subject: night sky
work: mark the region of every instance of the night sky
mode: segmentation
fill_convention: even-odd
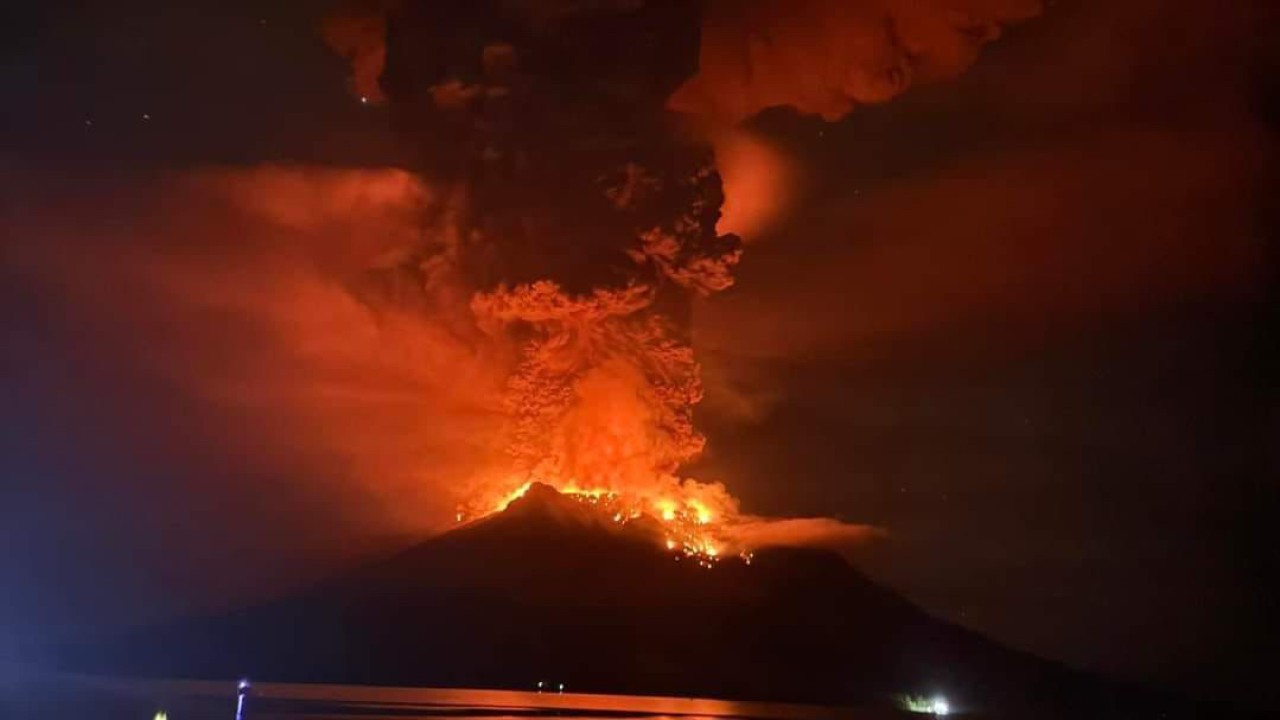
[[[710,388],[699,418],[712,442],[700,470],[726,482],[751,513],[830,516],[884,528],[888,535],[855,551],[860,566],[931,611],[1019,648],[1124,678],[1150,680],[1209,695],[1276,696],[1257,660],[1275,645],[1274,602],[1264,582],[1274,571],[1277,442],[1274,158],[1280,94],[1267,14],[1249,4],[1139,0],[1127,3],[1061,2],[991,47],[968,74],[830,124],[771,111],[752,124],[793,162],[798,192],[783,221],[749,245],[736,288],[699,306],[694,327]],[[75,262],[86,241],[104,255],[129,252],[136,213],[165,214],[169,178],[195,168],[287,163],[348,168],[404,164],[384,109],[363,105],[346,90],[344,66],[316,36],[323,3],[133,1],[6,9],[0,79],[4,94],[0,284],[0,657],[13,642],[82,633],[264,595],[409,538],[378,523],[377,512],[277,439],[235,430],[244,418],[206,405],[155,365],[193,363],[246,338],[231,318],[200,316],[206,345],[169,354],[166,338],[186,337],[193,318],[163,313],[89,320],[81,305],[103,293],[129,298],[131,279],[86,260],[72,280],[49,281],[26,262],[33,248]]]

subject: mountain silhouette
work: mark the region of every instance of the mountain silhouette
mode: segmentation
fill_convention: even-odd
[[[427,540],[407,550],[272,602],[222,615],[177,623],[63,652],[63,666],[77,670],[162,677],[219,678],[246,676],[271,681],[531,689],[540,681],[572,691],[867,705],[887,705],[898,695],[945,695],[955,708],[1017,716],[1170,716],[1168,706],[1155,708],[1147,695],[999,645],[970,631],[933,618],[903,598],[867,578],[836,553],[819,549],[777,548],[756,550],[751,562],[728,557],[708,569],[692,559],[663,550],[656,521],[641,520],[620,526],[593,508],[539,484],[504,511]]]

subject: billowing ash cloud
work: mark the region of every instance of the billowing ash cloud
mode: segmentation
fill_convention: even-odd
[[[784,105],[835,120],[860,103],[886,101],[912,85],[963,71],[1004,24],[1036,14],[1037,3],[1013,0],[837,2],[833,0],[662,3],[637,0],[542,2],[508,0],[484,3],[399,2],[344,10],[329,26],[330,43],[352,58],[357,85],[378,69],[397,124],[419,153],[414,165],[450,197],[449,244],[430,243],[412,255],[418,267],[448,268],[483,334],[510,350],[503,400],[508,468],[485,480],[464,514],[485,512],[533,482],[633,497],[653,513],[673,503],[691,517],[738,518],[736,503],[720,486],[680,477],[680,467],[700,455],[705,441],[693,424],[693,409],[703,396],[701,372],[689,340],[690,299],[730,288],[741,251],[736,229],[754,233],[774,219],[786,196],[777,183],[752,183],[753,176],[783,177],[786,163],[768,147],[722,130],[768,107]],[[735,194],[723,219],[724,194],[709,143],[673,132],[671,109],[697,118],[721,137],[715,148]],[[798,534],[831,539],[842,531],[809,523],[750,532],[757,541]],[[384,27],[386,45],[375,42]]]
[[[786,106],[834,121],[861,105],[879,103],[893,99],[915,84],[935,81],[957,75],[974,63],[982,46],[1000,36],[1003,26],[1037,15],[1040,0],[711,0],[704,19],[698,73],[671,98],[671,108],[708,118],[719,124],[733,124],[768,108]]]
[[[98,211],[112,221],[69,225],[47,255],[34,243],[23,261],[63,287],[88,322],[126,339],[114,348],[198,399],[210,442],[236,455],[389,527],[408,530],[442,527],[459,510],[482,512],[530,481],[619,493],[652,511],[700,525],[736,518],[714,541],[739,544],[866,535],[865,530],[814,522],[766,527],[744,516],[722,484],[683,477],[680,469],[704,449],[693,415],[704,389],[690,340],[691,301],[732,286],[742,245],[717,225],[724,196],[709,144],[674,132],[665,101],[697,70],[698,4],[635,2],[404,2],[359,6],[326,26],[328,41],[356,63],[355,91],[374,100],[385,90],[394,120],[416,152],[409,163],[417,172],[270,168],[192,172],[136,193],[138,207]],[[920,77],[939,76],[964,53],[935,44],[912,56]],[[927,29],[927,17],[901,12],[902,38],[915,38],[910,20]],[[699,84],[719,78],[704,61]],[[787,38],[792,15],[776,18]],[[749,19],[772,8],[752,5]]]
[[[729,516],[734,510],[732,501],[719,485],[695,483],[678,475],[679,467],[699,454],[705,442],[693,425],[693,408],[702,396],[700,372],[688,340],[688,300],[729,288],[740,253],[738,237],[716,232],[722,190],[707,146],[675,137],[662,110],[665,97],[691,69],[697,25],[695,5],[634,2],[495,2],[468,7],[412,2],[388,14],[387,70],[383,77],[397,121],[420,154],[416,166],[455,199],[454,232],[464,240],[453,255],[425,254],[456,269],[471,293],[470,307],[478,327],[495,340],[511,342],[513,364],[504,389],[507,469],[479,485],[463,516],[492,511],[530,482],[623,495],[627,504],[657,514],[660,502],[673,501],[672,514]]]

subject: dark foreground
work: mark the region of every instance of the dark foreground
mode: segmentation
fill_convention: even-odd
[[[129,677],[222,679],[242,676],[286,682],[360,686],[533,688],[538,680],[565,682],[570,690],[603,694],[719,698],[829,706],[892,707],[898,696],[943,696],[983,714],[1028,717],[1171,717],[1178,708],[1152,702],[1151,697],[1013,650],[932,617],[888,589],[874,583],[833,552],[808,549],[761,549],[752,562],[728,557],[711,569],[664,549],[639,520],[622,528],[598,511],[546,489],[532,489],[505,512],[459,528],[390,557],[265,604],[54,650],[43,658],[45,667],[79,674]]]
[[[760,550],[751,562],[727,558],[711,570],[664,550],[639,521],[622,528],[595,510],[545,488],[528,493],[505,512],[436,537],[402,553],[263,605],[128,634],[122,637],[54,649],[28,664],[64,673],[108,677],[225,679],[243,676],[288,683],[279,687],[447,687],[534,688],[539,680],[608,698],[640,696],[699,697],[894,710],[901,696],[948,697],[953,708],[988,717],[1116,718],[1197,716],[1186,704],[1101,680],[1010,649],[935,618],[867,578],[833,552],[789,549]],[[392,712],[378,698],[356,701],[348,689],[315,717],[438,715],[439,696],[415,695]],[[541,712],[525,700],[496,702],[471,698],[461,704],[484,706],[484,713]],[[262,697],[268,716],[297,716],[289,698]],[[661,707],[642,711],[649,715],[717,714],[704,710]],[[606,706],[575,708],[573,712],[636,712],[630,699],[622,711]],[[225,710],[226,696],[207,701]],[[742,716],[728,704],[718,714]],[[72,717],[73,712],[56,712],[43,717]],[[185,710],[173,720],[201,715]]]
[[[253,683],[246,696],[244,718],[254,718],[344,718],[348,719],[465,717],[510,718],[553,716],[583,720],[635,718],[740,718],[758,720],[869,720],[905,716],[889,711],[683,698],[477,690],[269,683]],[[229,720],[236,716],[237,681],[142,680],[61,674],[10,678],[5,683],[0,713],[6,720],[46,720],[50,718],[91,718],[95,720],[153,720],[160,712],[172,720]]]

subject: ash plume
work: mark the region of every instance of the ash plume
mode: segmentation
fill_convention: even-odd
[[[644,2],[401,2],[348,5],[323,31],[330,44],[355,64],[353,91],[373,101],[385,96],[392,122],[406,142],[408,170],[329,170],[295,167],[195,170],[143,187],[123,189],[130,202],[68,213],[49,208],[57,241],[23,247],[18,262],[62,290],[88,328],[123,340],[107,346],[194,399],[191,423],[217,446],[315,499],[326,515],[351,514],[364,524],[410,532],[438,529],[457,517],[491,510],[530,482],[630,496],[648,512],[700,526],[736,518],[742,529],[724,528],[720,542],[747,544],[788,534],[754,532],[723,483],[681,475],[706,446],[694,418],[705,389],[691,340],[692,304],[730,288],[743,250],[733,222],[721,227],[724,190],[712,146],[701,136],[680,131],[667,103],[691,77],[713,78],[699,67],[700,4]],[[776,167],[749,159],[745,168]]]
[[[448,268],[466,289],[478,329],[509,353],[503,404],[509,468],[482,482],[460,517],[500,506],[535,482],[684,505],[687,495],[713,495],[716,518],[738,517],[736,502],[719,486],[679,477],[680,467],[698,457],[706,443],[692,417],[704,390],[689,336],[690,299],[730,288],[742,241],[729,230],[755,231],[773,219],[784,195],[777,183],[751,184],[735,178],[783,175],[784,162],[762,145],[720,131],[768,107],[783,105],[834,120],[861,103],[887,101],[914,83],[940,79],[963,71],[1003,25],[1036,14],[1037,2],[843,2],[658,3],[635,0],[623,2],[400,3],[383,7],[386,45],[346,43],[356,78],[367,77],[369,65],[385,64],[380,79],[397,124],[419,154],[416,168],[457,202],[450,233],[461,242],[414,256]],[[717,146],[672,132],[672,109],[726,139]],[[716,155],[739,193],[732,217],[721,219],[725,199]],[[339,27],[375,28],[378,22],[351,23],[349,9]],[[840,534],[808,525],[809,538]],[[780,526],[755,537],[785,536]]]

